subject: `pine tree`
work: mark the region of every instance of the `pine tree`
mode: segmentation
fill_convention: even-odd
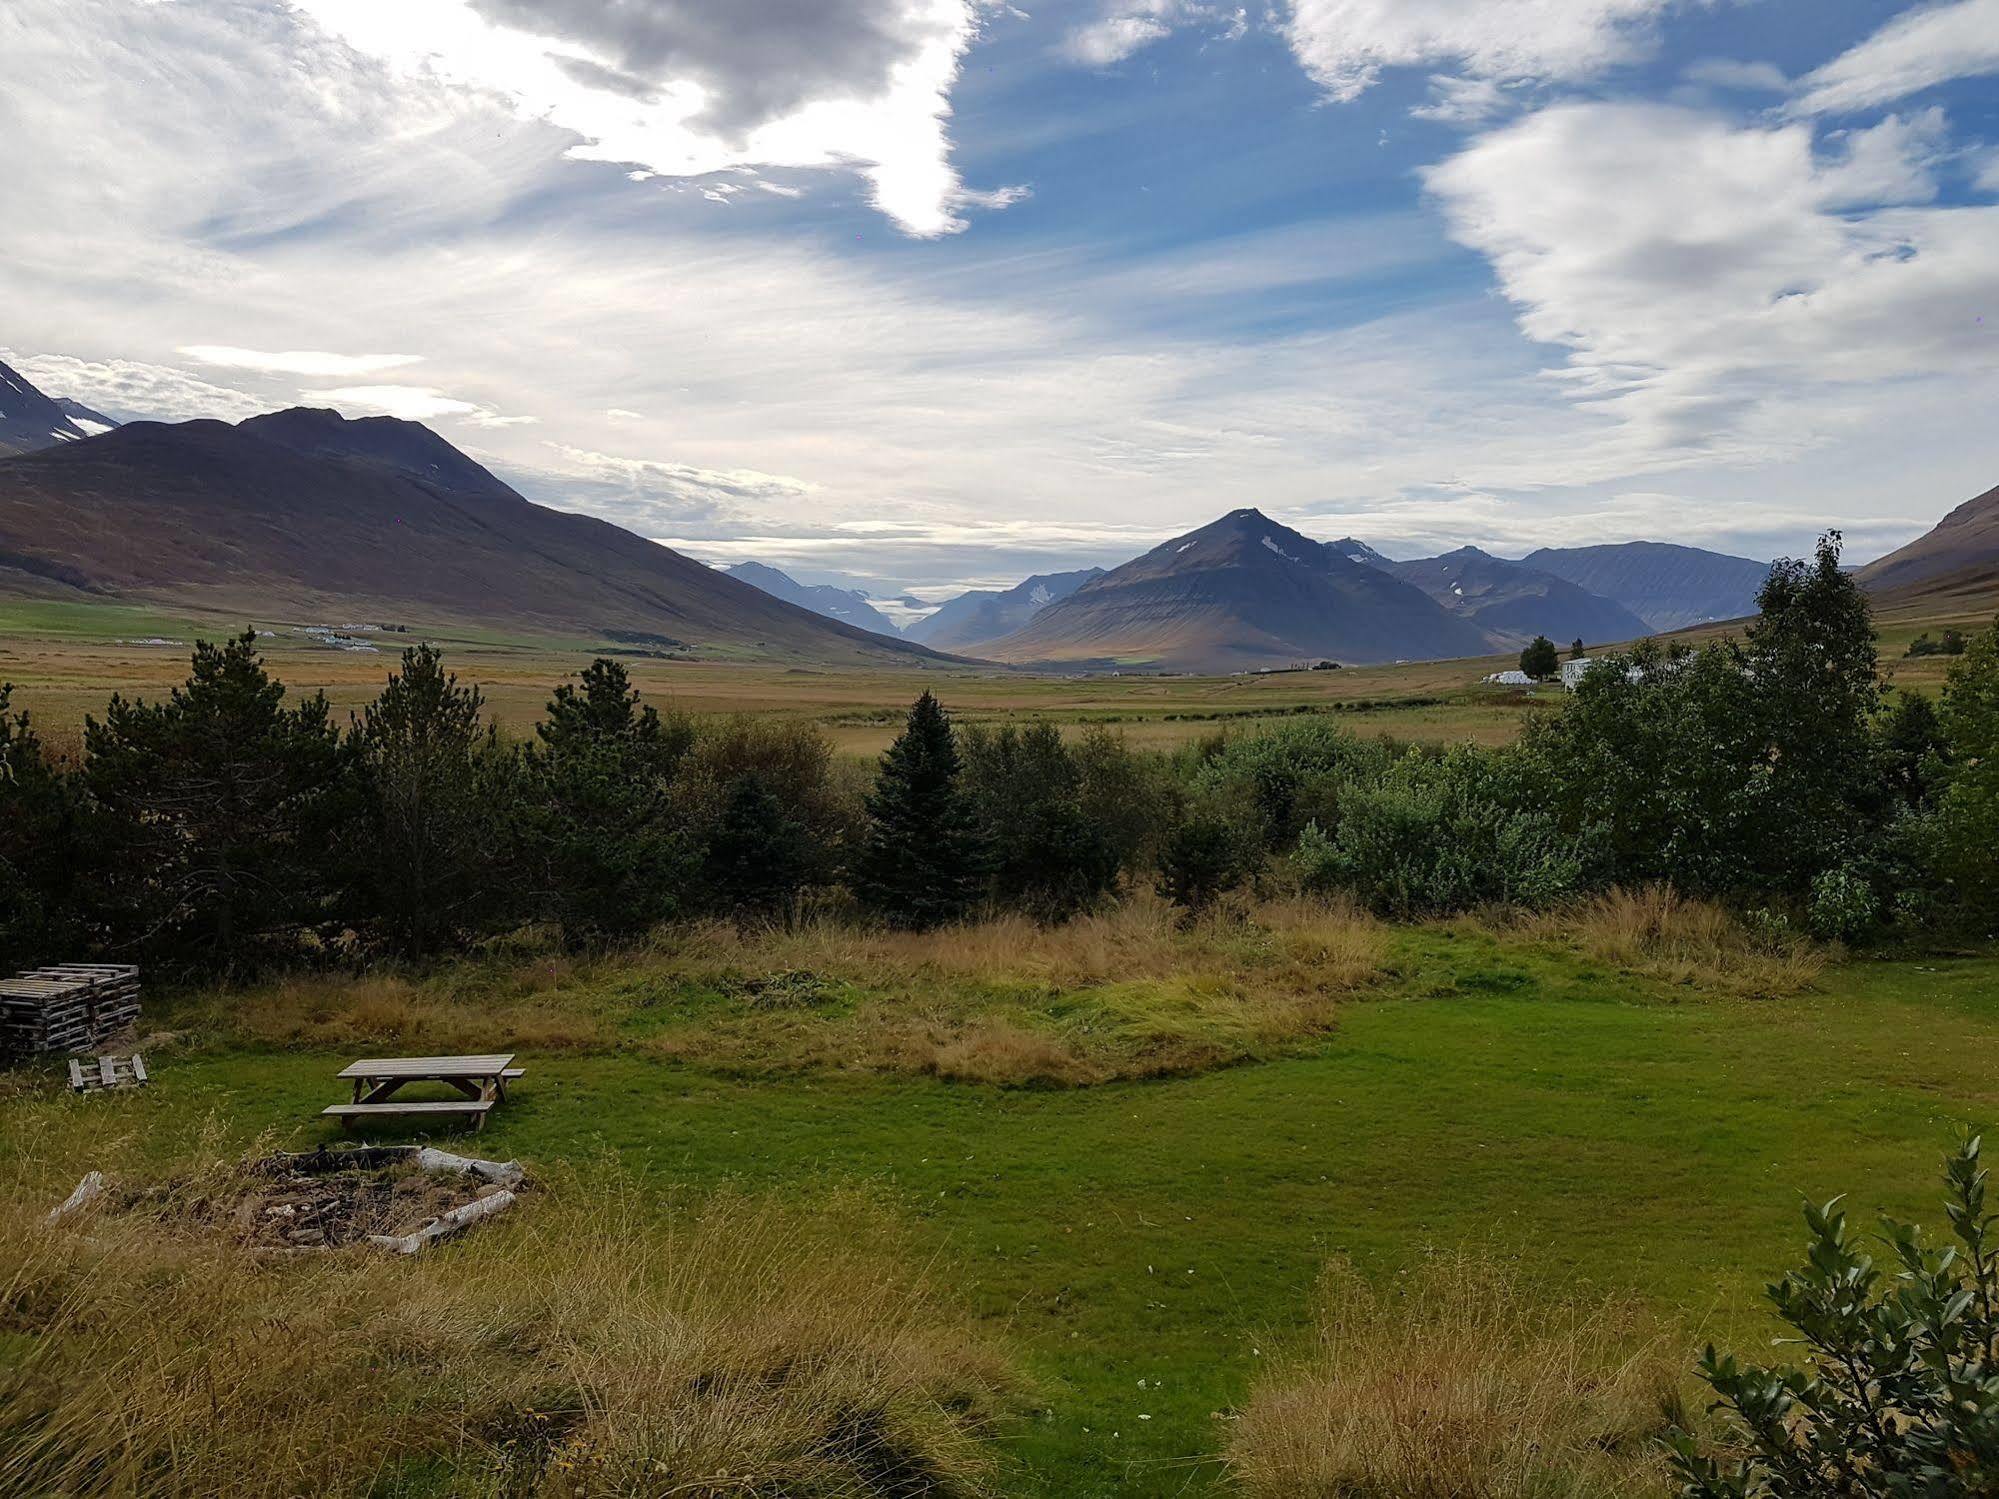
[[[85,808],[73,780],[48,761],[27,712],[10,712],[11,684],[0,684],[0,973],[37,962],[84,956],[90,944],[82,912],[89,843],[85,829]]]
[[[869,829],[854,872],[854,889],[864,903],[898,925],[921,929],[962,917],[975,897],[983,866],[972,811],[960,784],[960,760],[950,720],[932,694],[926,690],[913,706],[905,729],[884,757],[875,790],[868,799]]]
[[[720,909],[739,915],[780,915],[788,926],[794,917],[799,893],[808,880],[814,859],[808,830],[767,787],[761,777],[751,772],[738,778],[731,789],[707,851],[705,878],[711,898]]]
[[[326,891],[327,812],[338,771],[338,743],[322,693],[286,708],[284,684],[265,673],[253,630],[220,645],[197,642],[189,680],[160,705],[112,697],[104,720],[86,719],[84,786],[103,814],[111,895],[120,920],[153,950],[210,967],[242,961],[261,937],[320,915]]]
[[[1578,661],[1586,659],[1587,651],[1584,640],[1579,637],[1574,640],[1570,649],[1570,661]]]
[[[471,924],[494,887],[499,850],[497,821],[482,799],[482,759],[500,753],[493,733],[480,727],[483,700],[475,687],[459,687],[434,648],[426,644],[404,651],[399,672],[391,674],[381,694],[352,722],[345,748],[354,771],[355,813],[349,831],[350,875],[361,914],[385,924],[406,952],[429,951],[448,931]]]
[[[629,937],[679,911],[695,870],[698,851],[673,803],[674,780],[693,741],[692,727],[682,718],[667,720],[641,700],[620,663],[600,658],[584,672],[580,689],[566,684],[555,691],[525,769],[531,788],[519,833],[520,854],[531,874],[534,913],[558,920],[571,941]]]

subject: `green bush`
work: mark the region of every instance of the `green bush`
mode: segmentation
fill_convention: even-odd
[[[1769,1288],[1769,1297],[1802,1353],[1802,1363],[1764,1366],[1707,1350],[1698,1372],[1714,1391],[1730,1432],[1718,1453],[1682,1430],[1671,1439],[1682,1499],[1968,1499],[1999,1494],[1999,1257],[1977,1137],[1971,1137],[1946,1161],[1946,1213],[1955,1243],[1931,1248],[1916,1227],[1886,1220],[1880,1242],[1891,1258],[1887,1275],[1849,1230],[1840,1199],[1804,1210],[1811,1241],[1806,1262]]]
[[[1820,873],[1813,881],[1808,902],[1809,924],[1814,935],[1828,941],[1855,942],[1865,936],[1879,915],[1879,903],[1870,882],[1862,875],[1849,868],[1842,867]]]
[[[1223,895],[1242,886],[1256,870],[1257,853],[1234,825],[1216,817],[1195,815],[1175,827],[1161,852],[1157,893],[1189,913],[1205,911]]]
[[[1120,862],[1110,837],[1085,814],[1080,768],[1054,725],[1043,723],[1020,729],[1009,725],[994,731],[973,729],[964,736],[965,787],[978,827],[989,893],[996,904],[1020,909],[1044,920],[1062,919],[1094,904],[1114,888]]]

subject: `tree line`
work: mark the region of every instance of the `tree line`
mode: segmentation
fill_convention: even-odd
[[[189,679],[161,703],[114,698],[86,724],[80,763],[57,763],[0,688],[0,966],[105,953],[206,973],[387,952],[419,959],[537,924],[580,946],[630,940],[663,921],[702,916],[789,922],[808,904],[914,928],[1004,909],[1055,922],[1147,885],[1192,912],[1253,884],[1348,892],[1385,916],[1419,916],[1499,903],[1542,908],[1609,885],[1657,881],[1731,902],[1748,915],[1850,941],[1939,926],[1988,928],[1999,904],[1999,623],[1966,644],[1938,701],[1882,685],[1867,602],[1840,568],[1836,534],[1809,560],[1777,564],[1745,636],[1693,651],[1647,646],[1594,661],[1571,697],[1508,748],[1409,746],[1351,735],[1322,715],[1148,755],[1100,727],[1068,740],[1052,725],[959,728],[927,691],[874,771],[838,760],[815,726],[769,715],[703,723],[645,702],[619,663],[603,658],[554,691],[529,740],[506,739],[430,645],[409,648],[375,700],[339,725],[322,694],[292,702],[258,657],[254,634],[195,648]]]

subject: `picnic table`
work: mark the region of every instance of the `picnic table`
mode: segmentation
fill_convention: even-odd
[[[360,1059],[346,1066],[337,1076],[353,1083],[353,1101],[327,1107],[322,1114],[347,1122],[359,1118],[387,1116],[470,1115],[475,1129],[483,1128],[485,1117],[496,1104],[505,1100],[507,1083],[523,1075],[524,1069],[513,1067],[513,1053],[464,1056]],[[410,1082],[446,1083],[462,1094],[462,1098],[438,1100],[398,1100],[395,1095]]]

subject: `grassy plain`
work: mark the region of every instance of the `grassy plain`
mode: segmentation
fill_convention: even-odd
[[[1703,1338],[1762,1334],[1759,1288],[1798,1246],[1797,1195],[1852,1191],[1856,1207],[1930,1216],[1932,1169],[1955,1127],[1999,1118],[1999,1085],[1986,1061],[1999,1037],[1999,969],[1989,957],[1861,961],[1763,947],[1696,908],[1662,916],[1644,903],[1556,921],[1473,920],[1389,929],[1344,912],[1271,908],[1185,935],[1130,917],[1124,929],[1022,940],[1018,931],[850,944],[810,932],[694,951],[682,944],[587,964],[523,953],[412,980],[363,979],[182,995],[152,1016],[155,1085],[145,1093],[65,1100],[52,1070],[17,1072],[0,1092],[0,1176],[14,1214],[55,1200],[93,1164],[140,1172],[186,1156],[335,1139],[315,1112],[339,1093],[332,1074],[355,1053],[464,1045],[476,1034],[521,1050],[529,1075],[477,1140],[480,1153],[525,1158],[660,1233],[720,1195],[798,1204],[853,1190],[877,1205],[876,1231],[913,1252],[981,1348],[1007,1363],[1009,1398],[987,1428],[995,1492],[1033,1495],[1180,1495],[1224,1488],[1223,1460],[1266,1368],[1308,1357],[1329,1261],[1382,1288],[1460,1249],[1517,1270],[1554,1305],[1611,1296],[1653,1318],[1676,1359]],[[1150,1077],[1130,1066],[982,1084],[880,1040],[910,1004],[943,1034],[975,1038],[996,1021],[1096,1060],[1141,1057],[1163,1037],[1231,1040]],[[542,1210],[532,1205],[438,1258],[468,1285],[512,1274]],[[1287,994],[1300,1004],[1259,1033],[1245,1035],[1240,1016]]]

